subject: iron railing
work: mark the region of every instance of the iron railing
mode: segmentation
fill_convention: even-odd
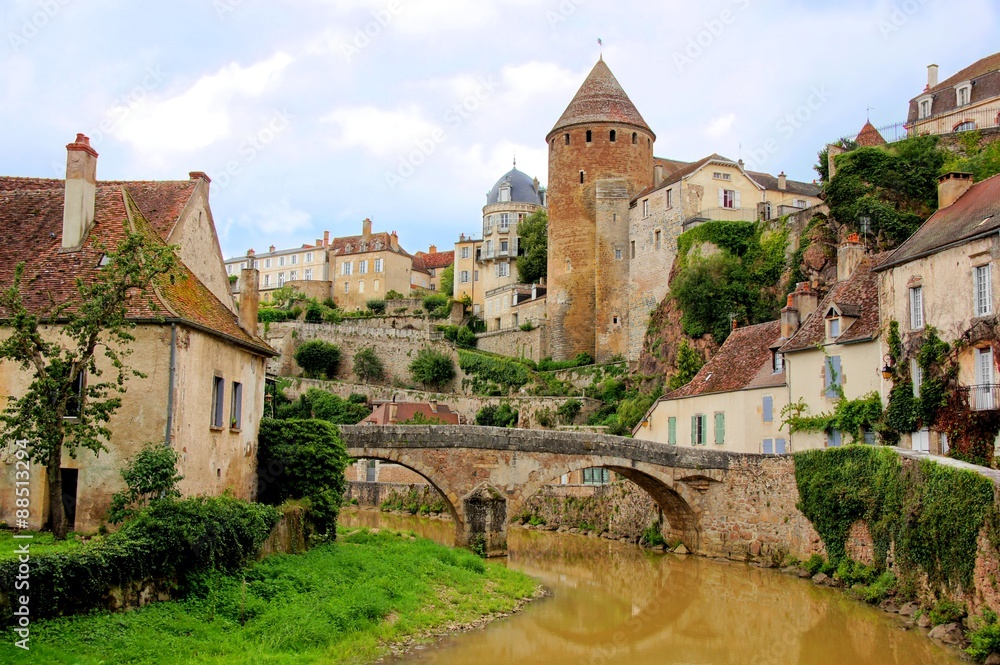
[[[969,408],[974,411],[985,411],[1000,410],[1000,384],[980,384],[964,387],[959,390],[967,395]]]

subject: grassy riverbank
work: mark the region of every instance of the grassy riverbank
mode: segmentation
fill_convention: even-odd
[[[203,577],[188,599],[147,606],[141,610],[118,614],[101,613],[33,623],[30,652],[14,648],[9,639],[0,644],[0,663],[144,664],[254,664],[365,663],[386,653],[389,646],[511,611],[535,592],[536,583],[528,577],[495,564],[488,564],[466,551],[450,549],[410,536],[361,530],[344,534],[336,544],[325,545],[298,556],[276,555],[254,565],[238,577],[215,575]]]
[[[31,538],[14,538],[15,532],[7,529],[0,529],[0,561],[17,558],[19,554],[18,548],[27,543],[30,544],[31,555],[39,555],[54,552],[68,552],[84,545],[76,537],[75,533],[69,533],[65,541],[55,541],[51,532],[37,532],[25,531],[19,532],[20,536],[31,536]]]

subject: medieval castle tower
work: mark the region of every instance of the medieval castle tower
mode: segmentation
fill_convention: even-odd
[[[549,145],[549,175],[548,286],[547,309],[550,354],[556,359],[568,359],[585,351],[601,363],[616,355],[627,355],[629,342],[630,224],[630,202],[635,196],[653,185],[654,171],[653,145],[655,136],[602,58],[595,66],[546,139]]]

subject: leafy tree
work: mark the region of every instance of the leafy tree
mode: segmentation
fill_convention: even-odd
[[[148,443],[131,459],[126,467],[121,470],[121,475],[126,484],[126,489],[113,494],[107,520],[114,524],[121,523],[137,514],[141,509],[156,500],[177,498],[181,496],[176,484],[184,478],[177,474],[176,467],[179,455],[173,448],[160,444]]]
[[[296,400],[278,408],[278,419],[319,419],[327,421],[333,424],[356,424],[368,416],[370,412],[363,395],[360,400],[349,398],[345,400],[334,394],[312,387]]]
[[[324,377],[329,379],[335,376],[341,355],[340,349],[336,345],[319,340],[312,340],[302,344],[294,353],[295,360],[304,371],[307,378],[319,378]]]
[[[417,356],[409,366],[409,370],[413,380],[427,386],[438,388],[444,385],[453,379],[455,375],[454,362],[450,356],[432,349],[425,348],[420,350]]]
[[[678,349],[676,366],[678,371],[670,377],[668,384],[669,390],[674,390],[690,382],[701,368],[704,364],[704,360],[698,352],[689,345],[686,339],[681,341],[681,343]]]
[[[276,506],[288,500],[306,499],[310,502],[311,516],[320,531],[324,533],[334,532],[337,516],[346,486],[344,471],[348,460],[346,450],[337,428],[324,420],[275,420],[264,418],[260,426],[258,460],[258,501]]]
[[[382,299],[369,299],[366,303],[367,309],[378,315],[384,314],[386,310],[386,301]]]
[[[322,323],[324,319],[324,312],[322,306],[315,302],[311,302],[306,308],[304,321],[311,323]]]
[[[440,283],[440,293],[450,296],[454,295],[454,264],[451,264],[442,271]]]
[[[383,379],[385,375],[384,366],[373,347],[369,346],[361,349],[355,354],[354,359],[353,370],[356,376],[366,383],[373,381],[379,381]]]
[[[128,318],[129,304],[145,297],[155,280],[172,271],[176,263],[173,248],[146,234],[127,230],[93,281],[77,280],[72,298],[43,312],[29,311],[22,300],[21,289],[25,263],[16,265],[13,283],[0,294],[0,308],[4,309],[9,337],[0,344],[0,359],[12,362],[31,374],[32,381],[20,399],[11,397],[0,419],[0,433],[6,442],[27,441],[30,460],[46,465],[52,530],[56,539],[65,539],[67,530],[60,469],[64,451],[75,457],[80,448],[99,454],[112,434],[107,424],[120,405],[129,377],[146,378],[142,373],[127,366],[125,360],[130,353],[135,323]],[[96,354],[99,347],[110,368],[111,378],[102,381],[105,370],[98,366]],[[57,326],[61,335],[57,337],[43,331],[47,326]]]
[[[509,403],[505,402],[499,405],[488,405],[483,407],[477,412],[475,420],[475,425],[509,428],[516,427],[519,417],[519,413]]]
[[[569,399],[562,404],[557,410],[557,413],[564,424],[568,425],[572,424],[581,411],[582,403],[576,399]]]
[[[276,307],[290,307],[294,301],[303,298],[295,289],[290,286],[282,286],[279,288],[271,291],[271,298],[270,302]]]
[[[541,209],[530,215],[519,222],[517,227],[519,250],[520,255],[516,258],[516,265],[519,281],[523,283],[536,283],[547,276],[547,232],[548,218],[545,210]]]
[[[394,290],[389,290],[385,296],[385,300],[389,301],[394,300],[404,299],[404,295],[401,293]]]

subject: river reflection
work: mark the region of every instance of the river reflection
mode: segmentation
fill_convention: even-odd
[[[461,635],[399,661],[448,665],[516,665],[567,663],[626,663],[633,665],[674,663],[755,664],[873,664],[956,663],[963,662],[915,630],[903,631],[897,619],[846,598],[842,593],[778,573],[741,564],[651,554],[631,545],[577,536],[510,529],[508,565],[541,581],[554,595],[531,605],[517,615],[477,632]],[[369,510],[344,512],[340,522],[347,526],[375,526],[412,532],[451,545],[454,535],[452,522],[389,515]]]

